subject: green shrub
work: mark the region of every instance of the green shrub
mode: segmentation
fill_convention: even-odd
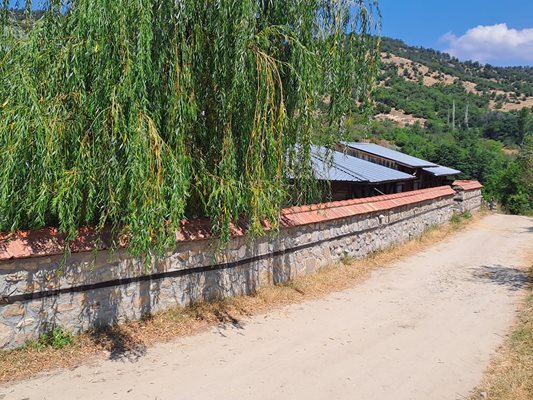
[[[472,218],[472,214],[468,211],[466,211],[462,213],[454,213],[451,218],[450,221],[452,224],[457,225],[461,224],[463,221],[468,220]]]
[[[450,221],[452,224],[458,224],[460,223],[462,219],[461,220],[461,215],[457,213],[454,213],[451,218]]]
[[[60,327],[56,327],[51,331],[43,334],[36,340],[28,342],[27,346],[34,349],[39,351],[48,348],[60,349],[73,344],[74,342],[74,338],[72,334],[66,331]]]
[[[529,199],[526,193],[520,192],[509,196],[506,206],[509,211],[514,214],[520,214],[524,215],[530,213],[531,211]]]

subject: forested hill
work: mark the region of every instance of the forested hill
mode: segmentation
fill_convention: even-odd
[[[451,75],[463,82],[471,82],[476,84],[476,89],[480,91],[500,90],[509,93],[513,93],[520,97],[523,95],[533,97],[533,67],[496,67],[489,65],[483,65],[477,62],[468,61],[462,62],[446,53],[441,52],[436,50],[409,46],[400,40],[383,37],[381,46],[382,52],[386,54],[391,54],[408,59],[413,62],[421,64],[427,67],[434,72]]]
[[[376,106],[371,124],[366,126],[355,116],[347,119],[347,128],[352,140],[372,141],[434,162],[461,170],[460,178],[480,180],[485,186],[484,192],[487,199],[496,199],[509,211],[517,213],[533,213],[533,121],[531,110],[533,106],[533,67],[516,67],[502,68],[471,62],[462,62],[447,54],[429,49],[411,47],[399,40],[383,38],[381,71],[374,99]]]
[[[484,137],[497,139],[509,146],[517,145],[522,139],[518,133],[518,121],[520,109],[533,107],[533,67],[495,67],[468,61],[462,62],[447,54],[434,50],[408,46],[400,40],[382,38],[382,68],[379,86],[376,95],[376,114],[378,119],[389,119],[397,122],[403,126],[417,121],[438,132],[445,127],[455,123],[456,128],[480,128]]]

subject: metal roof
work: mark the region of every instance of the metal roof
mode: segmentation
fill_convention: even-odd
[[[380,183],[409,180],[414,179],[414,176],[364,160],[352,156],[346,155],[338,151],[328,149],[324,147],[316,146],[312,146],[313,167],[318,179],[334,181],[346,181],[357,182]]]
[[[461,173],[461,171],[451,168],[439,165],[435,167],[429,167],[423,168],[423,170],[432,174],[435,176],[445,176],[456,175]]]
[[[402,153],[376,144],[370,143],[364,143],[351,142],[347,143],[341,143],[351,148],[355,149],[371,154],[391,160],[403,165],[410,167],[416,168],[421,167],[437,167],[438,165],[425,160]]]

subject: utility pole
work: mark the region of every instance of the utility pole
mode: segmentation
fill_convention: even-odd
[[[469,107],[469,103],[466,104],[465,115],[465,126],[468,130],[469,128],[469,122],[468,117]]]
[[[452,129],[455,130],[455,119],[456,113],[455,100],[453,100],[452,117]]]

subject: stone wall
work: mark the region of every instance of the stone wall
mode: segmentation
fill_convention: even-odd
[[[5,237],[0,244],[0,348],[13,348],[57,326],[76,332],[138,318],[177,305],[186,305],[193,302],[251,293],[262,285],[284,282],[296,276],[310,273],[321,267],[335,263],[343,257],[362,257],[372,252],[398,244],[421,234],[430,226],[445,223],[450,219],[457,205],[456,192],[448,186],[398,194],[287,209],[282,212],[280,233],[264,236],[252,242],[238,229],[224,252],[214,252],[215,242],[205,231],[205,224],[192,224],[177,235],[176,247],[148,267],[129,256],[125,249],[91,251],[86,247],[65,259],[59,239],[51,234],[32,239],[32,233]],[[474,196],[467,199],[472,210],[476,209]]]
[[[482,203],[482,195],[480,189],[476,189],[463,192],[463,198],[460,204],[462,204],[462,211],[464,212],[468,211],[473,213],[479,211]]]
[[[475,181],[455,181],[452,186],[456,192],[455,200],[456,202],[456,211],[460,213],[469,212],[473,213],[479,211],[483,202],[482,191],[481,193],[482,186],[479,182]]]

